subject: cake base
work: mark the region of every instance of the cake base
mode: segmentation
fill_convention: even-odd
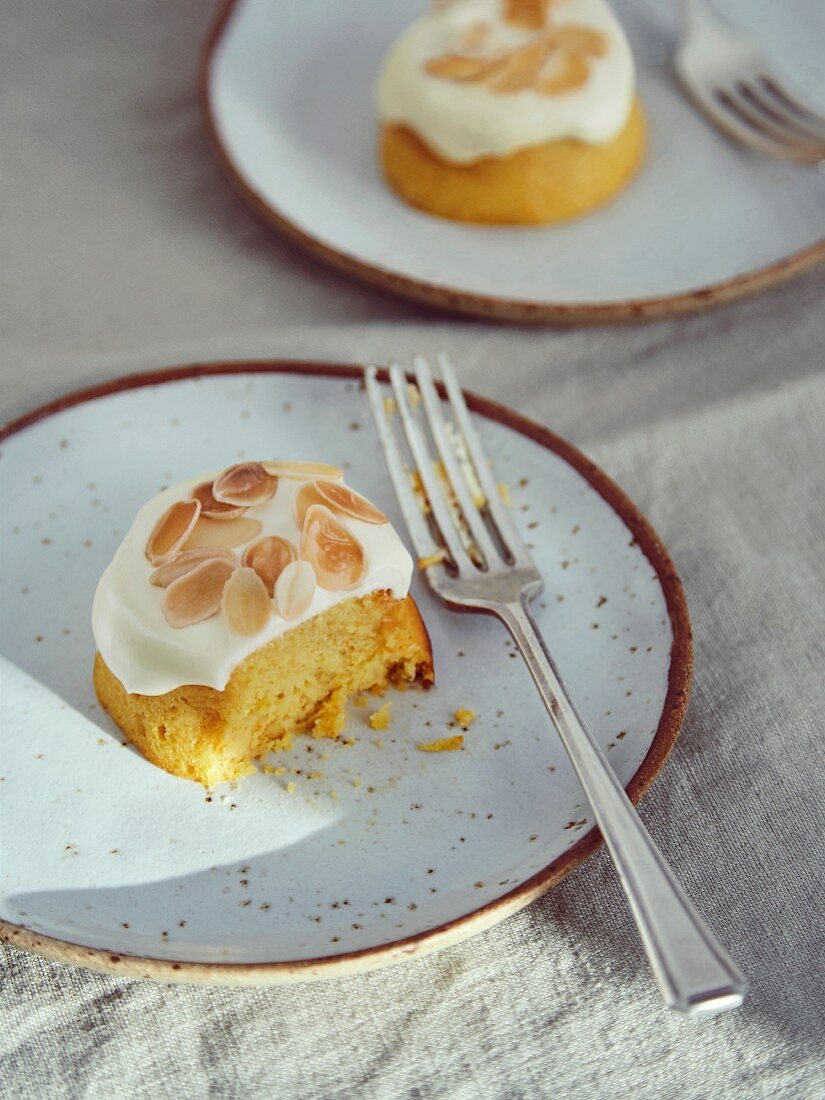
[[[596,145],[567,138],[524,149],[505,157],[488,157],[470,164],[454,164],[441,159],[408,127],[393,124],[382,126],[380,156],[383,171],[392,188],[409,204],[446,219],[493,224],[541,224],[571,219],[600,206],[615,196],[636,174],[643,160],[646,132],[645,114],[637,97],[625,128],[611,142]]]
[[[415,682],[427,687],[434,682],[432,652],[426,628],[411,596],[399,601],[384,591],[343,601],[256,650],[234,670],[223,692],[203,685],[186,685],[157,697],[128,693],[98,652],[94,668],[94,682],[99,700],[129,740],[153,763],[175,775],[211,786],[235,779],[252,770],[252,761],[270,751],[288,748],[296,734],[311,734],[316,737],[337,737],[344,728],[346,699],[352,694],[381,689],[392,683]]]

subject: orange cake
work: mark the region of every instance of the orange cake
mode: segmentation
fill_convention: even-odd
[[[604,0],[434,0],[429,10],[398,39],[387,56],[377,85],[381,164],[388,182],[408,203],[444,218],[494,224],[546,224],[575,217],[608,202],[635,175],[643,158],[646,130],[642,108],[636,95],[633,58],[624,33]]]
[[[344,484],[341,470],[321,464],[246,461],[215,475],[190,479],[157,495],[142,508],[98,585],[92,610],[97,651],[93,676],[99,700],[125,734],[149,760],[176,775],[211,785],[243,776],[266,751],[289,748],[296,733],[336,738],[344,727],[347,696],[401,682],[433,683],[432,653],[426,629],[408,590],[413,568],[410,556],[382,511]]]

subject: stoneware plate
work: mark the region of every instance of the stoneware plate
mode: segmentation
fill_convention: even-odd
[[[356,0],[285,4],[270,0],[229,0],[207,47],[202,84],[210,128],[222,161],[239,190],[264,217],[316,256],[383,289],[451,310],[519,321],[580,323],[659,316],[733,298],[790,276],[825,256],[825,175],[814,167],[778,163],[735,146],[698,115],[677,87],[669,62],[678,33],[679,3],[638,0],[617,5],[637,58],[640,88],[650,121],[649,156],[639,179],[608,208],[567,225],[543,228],[487,228],[447,222],[411,209],[386,188],[377,169],[372,83],[389,42],[423,9],[425,0]],[[825,110],[825,73],[820,48],[825,36],[825,9],[820,0],[754,5],[745,0],[718,0],[718,10],[758,36],[781,75]]]
[[[4,940],[66,961],[143,977],[231,984],[281,982],[363,971],[420,954],[484,930],[545,891],[597,847],[589,809],[522,664],[500,624],[485,617],[447,612],[416,579],[414,592],[433,638],[438,684],[431,692],[392,693],[392,726],[379,735],[366,722],[381,701],[350,710],[349,745],[308,739],[268,761],[286,774],[263,772],[211,791],[166,774],[130,749],[97,704],[91,682],[90,606],[95,585],[141,502],[172,480],[247,457],[285,456],[343,463],[351,480],[403,528],[355,369],[282,364],[197,367],[123,381],[70,397],[11,426],[2,445],[2,733],[0,934]],[[537,617],[588,720],[631,796],[637,799],[661,766],[679,730],[691,679],[689,628],[681,587],[665,551],[644,518],[602,473],[565,442],[507,409],[473,398],[481,433],[547,582]],[[458,707],[478,712],[460,753],[426,754],[415,745],[447,735]]]

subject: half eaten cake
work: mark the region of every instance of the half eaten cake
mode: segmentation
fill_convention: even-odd
[[[432,651],[425,626],[409,592],[413,561],[384,513],[344,484],[342,470],[322,464],[277,461],[240,463],[214,476],[192,478],[160,493],[143,506],[97,586],[93,607],[93,628],[97,649],[93,677],[100,702],[132,743],[153,763],[176,775],[211,786],[244,775],[265,752],[288,748],[297,734],[336,738],[344,728],[347,696],[384,689],[390,683],[433,683]]]

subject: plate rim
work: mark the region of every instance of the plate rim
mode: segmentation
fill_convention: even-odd
[[[91,970],[166,982],[232,986],[251,986],[284,984],[363,973],[428,953],[488,929],[543,895],[603,844],[599,830],[594,827],[562,855],[498,898],[431,929],[392,942],[345,953],[297,960],[244,963],[197,962],[127,954],[113,949],[89,947],[44,934],[0,918],[0,943]],[[636,804],[663,767],[678,737],[690,695],[693,666],[692,632],[684,589],[674,564],[653,526],[618,485],[579,449],[549,429],[502,404],[464,390],[471,411],[512,429],[558,455],[577,471],[623,521],[652,567],[663,592],[673,634],[667,690],[658,726],[644,759],[625,788],[630,800]],[[49,417],[72,407],[127,391],[199,377],[253,374],[287,374],[361,381],[364,369],[358,365],[308,360],[233,360],[194,363],[122,376],[73,391],[37,407],[0,427],[0,442]],[[381,370],[378,377],[387,380],[387,371]]]
[[[496,321],[527,324],[588,325],[652,320],[696,311],[728,302],[775,286],[825,261],[825,238],[772,262],[733,277],[674,294],[619,300],[607,303],[567,302],[534,302],[515,298],[478,294],[421,280],[365,260],[330,245],[301,228],[276,207],[271,205],[241,174],[223,143],[213,104],[213,62],[233,14],[244,0],[223,0],[217,16],[207,34],[200,54],[197,84],[208,139],[226,176],[236,191],[253,211],[286,239],[327,266],[392,295],[447,311]]]

